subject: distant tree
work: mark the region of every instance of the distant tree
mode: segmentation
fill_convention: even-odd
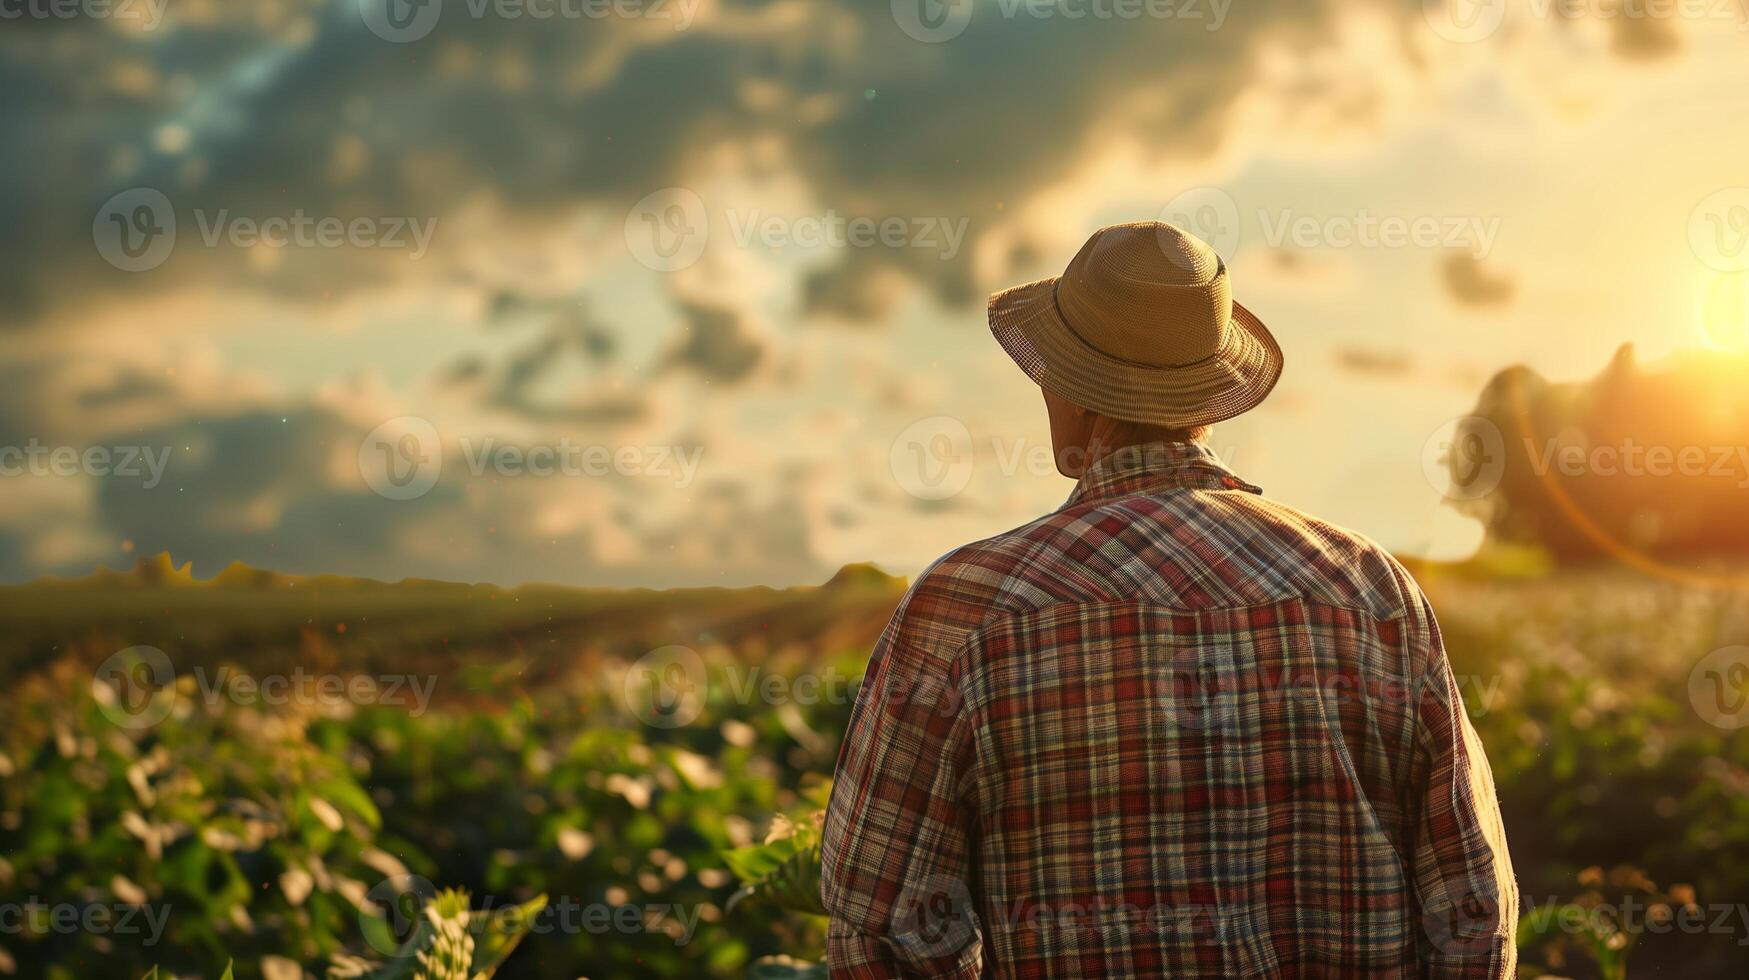
[[[1491,541],[1540,547],[1561,561],[1579,561],[1629,551],[1666,560],[1749,553],[1749,356],[1694,352],[1678,354],[1653,369],[1637,365],[1631,346],[1623,346],[1599,376],[1583,382],[1553,383],[1523,365],[1502,370],[1485,387],[1470,418],[1461,423],[1447,458],[1456,488],[1471,488],[1472,496],[1454,502],[1458,509],[1484,521]]]

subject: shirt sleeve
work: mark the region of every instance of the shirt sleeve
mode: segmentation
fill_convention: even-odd
[[[972,899],[970,845],[976,804],[969,777],[973,745],[953,666],[951,633],[930,622],[927,600],[914,593],[903,604],[875,649],[853,710],[826,817],[822,854],[822,898],[829,915],[827,957],[830,977],[863,979],[924,977],[974,980],[982,970],[982,946]]]
[[[1417,690],[1416,757],[1411,768],[1410,793],[1416,816],[1407,855],[1421,915],[1425,976],[1432,978],[1510,978],[1516,976],[1516,934],[1519,896],[1511,865],[1492,775],[1481,744],[1465,710],[1461,690],[1449,665],[1432,611],[1422,597],[1418,615],[1411,616],[1411,642],[1424,644],[1421,660],[1426,666]]]

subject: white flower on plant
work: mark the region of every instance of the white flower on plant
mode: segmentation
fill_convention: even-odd
[[[431,943],[417,955],[416,980],[469,980],[474,951],[474,940],[468,929],[469,916],[467,893],[450,890],[442,893],[423,910],[433,928]]]

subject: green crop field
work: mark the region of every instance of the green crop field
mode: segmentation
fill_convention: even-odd
[[[902,583],[853,567],[821,589],[622,592],[289,578],[239,569],[203,584],[158,561],[128,575],[0,589],[4,611],[0,751],[0,889],[27,910],[0,935],[0,973],[26,977],[189,976],[290,977],[381,970],[446,975],[397,948],[418,920],[408,901],[426,889],[467,889],[476,925],[544,897],[544,906],[512,929],[507,977],[736,977],[795,969],[755,963],[764,956],[820,957],[824,921],[808,912],[814,829],[858,674]],[[1749,603],[1616,572],[1490,577],[1474,569],[1418,568],[1439,612],[1452,661],[1494,766],[1528,914],[1521,941],[1527,976],[1738,976],[1748,961],[1749,827],[1749,736],[1706,722],[1690,702],[1697,662],[1749,628]],[[690,663],[706,681],[682,701],[649,700],[647,652],[677,647],[655,669]],[[115,679],[154,665],[144,646],[162,651],[176,678],[144,695]]]

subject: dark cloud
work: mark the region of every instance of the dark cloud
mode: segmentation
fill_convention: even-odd
[[[116,434],[117,443],[174,447],[161,484],[147,489],[138,481],[104,480],[88,524],[117,540],[131,539],[138,555],[169,551],[177,562],[193,561],[196,576],[207,577],[234,561],[295,573],[333,572],[393,580],[413,576],[515,583],[530,581],[647,586],[813,581],[832,571],[813,555],[809,526],[796,518],[801,505],[784,481],[767,500],[734,483],[709,484],[696,494],[696,505],[671,518],[651,518],[647,505],[652,495],[670,491],[657,477],[476,476],[466,465],[465,451],[445,442],[442,476],[430,492],[409,500],[387,500],[323,462],[353,465],[363,433],[358,426],[317,407],[284,413],[247,412]],[[617,522],[639,540],[635,555],[602,556],[590,527],[555,534],[528,518],[524,493],[544,494],[564,479],[578,479],[578,493],[608,490]],[[31,538],[24,530],[0,527],[0,575],[11,581],[42,574],[82,575],[89,566],[43,567],[27,560]],[[491,506],[479,507],[481,494],[491,497]]]
[[[264,273],[241,248],[203,246],[195,212],[257,218],[291,214],[436,220],[433,255],[464,251],[445,225],[458,205],[486,197],[507,209],[507,220],[541,224],[586,201],[623,209],[656,188],[697,182],[704,149],[728,141],[769,141],[811,184],[819,201],[844,216],[963,222],[973,240],[1009,207],[1063,177],[1087,156],[1095,130],[1127,99],[1126,125],[1160,153],[1194,154],[1211,148],[1250,71],[1248,51],[1261,32],[1313,31],[1329,17],[1323,7],[1233,5],[1220,31],[1197,19],[1081,20],[1011,16],[982,5],[964,33],[945,44],[922,44],[901,31],[887,4],[822,3],[781,15],[769,4],[723,4],[718,19],[678,33],[600,20],[474,19],[452,4],[431,36],[409,44],[385,43],[365,27],[355,3],[311,3],[260,16],[243,8],[196,21],[169,7],[166,26],[148,37],[79,22],[56,26],[56,46],[33,44],[17,30],[1,41],[0,149],[17,164],[1,195],[0,300],[18,318],[100,295],[123,296],[191,281],[223,281],[292,299],[331,296],[347,287],[440,274],[389,250],[283,249],[279,265]],[[928,244],[841,249],[807,289],[810,309],[858,318],[888,310],[877,280],[896,273],[926,283],[945,303],[977,303],[969,241],[956,250]],[[105,266],[91,240],[93,218],[110,195],[138,186],[158,188],[172,200],[179,225],[175,254],[151,273],[127,273]],[[125,86],[92,65],[132,66],[144,81]],[[759,200],[706,200],[713,212],[758,208]]]
[[[1451,296],[1462,305],[1477,307],[1497,306],[1508,303],[1515,297],[1516,285],[1510,277],[1501,273],[1492,273],[1474,256],[1466,252],[1454,252],[1441,263],[1442,280]]]
[[[167,399],[177,394],[176,387],[161,375],[152,374],[137,368],[125,367],[106,383],[80,390],[76,396],[80,406],[86,408],[104,408],[143,401]]]
[[[0,582],[13,583],[28,581],[53,572],[34,559],[31,546],[32,542],[26,533],[19,529],[0,527]],[[90,570],[82,567],[72,571],[81,572]]]
[[[636,421],[646,416],[649,406],[640,390],[594,390],[556,399],[540,390],[571,360],[590,371],[612,360],[617,344],[612,334],[588,313],[580,301],[533,300],[501,292],[492,303],[490,321],[499,322],[533,316],[541,322],[540,333],[533,342],[512,350],[502,367],[494,370],[484,355],[465,355],[444,371],[439,381],[447,386],[486,385],[480,401],[485,407],[510,412],[527,419],[576,425],[616,425]]]
[[[1402,376],[1411,373],[1414,368],[1414,362],[1407,352],[1398,350],[1384,350],[1370,347],[1344,346],[1335,350],[1335,358],[1338,365],[1344,369],[1355,373],[1390,376]]]
[[[10,165],[0,192],[0,329],[36,327],[37,348],[0,351],[0,442],[104,440],[176,447],[163,486],[101,483],[87,530],[191,561],[205,575],[234,560],[291,571],[652,584],[822,579],[797,494],[783,479],[765,496],[730,486],[675,503],[665,521],[647,516],[644,486],[615,486],[602,503],[643,551],[602,566],[606,531],[538,532],[526,507],[447,480],[418,501],[390,502],[335,476],[362,435],[348,419],[288,395],[285,409],[249,409],[139,368],[88,372],[41,350],[99,302],[130,312],[177,289],[306,305],[314,321],[351,291],[413,286],[419,294],[471,288],[486,298],[484,351],[454,359],[438,378],[446,396],[474,397],[478,408],[565,430],[608,431],[651,415],[645,377],[625,371],[617,342],[629,325],[598,318],[566,291],[600,270],[559,262],[526,271],[555,295],[532,294],[485,276],[493,246],[571,230],[580,205],[596,209],[580,227],[589,260],[616,252],[624,210],[660,187],[694,186],[712,215],[780,210],[799,198],[846,217],[938,222],[966,228],[964,241],[837,248],[796,276],[802,311],[820,318],[872,323],[889,318],[914,282],[945,304],[976,305],[983,297],[971,263],[979,238],[1102,151],[1114,133],[1161,157],[1194,158],[1220,147],[1230,111],[1254,77],[1258,39],[1327,42],[1336,4],[1233,4],[1220,31],[1199,20],[1006,17],[984,2],[963,34],[939,45],[907,37],[884,2],[724,0],[688,31],[616,20],[474,19],[455,1],[429,38],[400,45],[373,36],[352,0],[167,7],[167,24],[147,35],[99,21],[9,21],[0,35],[0,150]],[[223,216],[258,219],[296,215],[435,221],[430,255],[383,249],[208,247],[201,227]],[[676,275],[662,280],[687,327],[652,373],[675,369],[716,384],[742,383],[774,358],[740,309],[688,300]],[[144,186],[169,197],[178,227],[174,254],[152,271],[124,272],[100,256],[92,225],[111,196]],[[1505,302],[1513,286],[1460,257],[1444,267],[1445,283],[1462,303]],[[30,568],[37,529],[14,523],[0,534],[0,575],[86,570]],[[739,160],[750,185],[783,188],[775,199],[709,197],[725,158]],[[1044,252],[1023,227],[987,273],[1032,263]],[[1378,104],[1365,87],[1340,90],[1336,116],[1365,119]],[[1396,10],[1406,25],[1421,24],[1414,4]],[[1300,104],[1332,97],[1314,86]]]
[[[586,301],[580,298],[545,298],[501,288],[488,299],[488,324],[502,325],[533,317],[544,319],[548,335],[556,345],[573,346],[597,363],[611,360],[617,349],[617,339],[611,331],[590,314]]]
[[[345,567],[357,574],[396,578],[408,574],[401,533],[418,527],[421,533],[443,535],[442,523],[422,520],[435,513],[457,511],[460,493],[442,482],[425,496],[403,502],[373,494],[362,482],[338,484],[325,461],[355,458],[362,431],[320,408],[285,412],[252,411],[230,416],[197,419],[115,436],[120,443],[172,448],[162,483],[149,488],[139,481],[105,480],[99,484],[98,510],[93,523],[135,543],[140,554],[170,551],[178,561],[193,560],[197,575],[210,575],[233,561],[286,571],[317,572]]]
[[[731,384],[744,380],[766,354],[764,344],[749,332],[739,311],[708,303],[684,301],[679,305],[686,320],[682,336],[666,356],[665,365],[681,367],[695,372],[710,381]]]
[[[445,386],[456,386],[467,385],[484,379],[488,371],[487,361],[483,355],[469,354],[457,359],[440,373],[439,383]]]
[[[1682,50],[1682,41],[1670,17],[1632,16],[1620,12],[1608,21],[1611,33],[1611,49],[1614,54],[1627,60],[1642,61],[1654,61],[1674,56]]]

